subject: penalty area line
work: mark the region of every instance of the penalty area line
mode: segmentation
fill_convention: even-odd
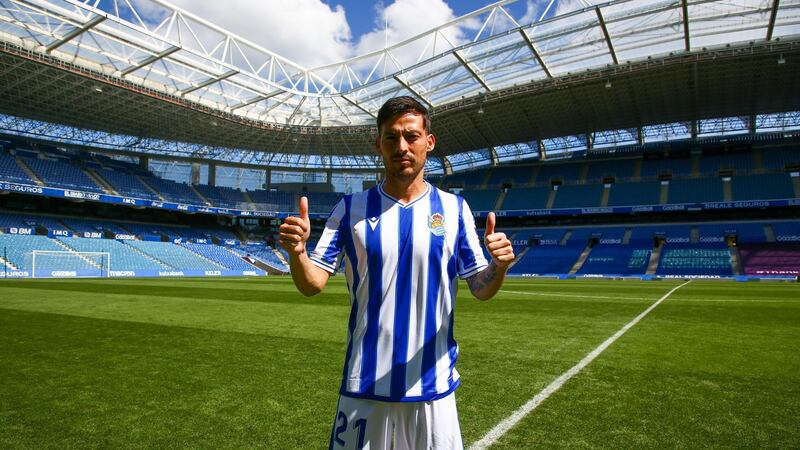
[[[551,395],[559,389],[570,379],[577,374],[631,328],[676,291],[691,282],[690,280],[672,289],[593,350],[576,364],[553,381],[546,387],[514,412],[500,422],[483,437],[470,446],[469,450],[484,450],[491,446],[526,416],[534,410]]]

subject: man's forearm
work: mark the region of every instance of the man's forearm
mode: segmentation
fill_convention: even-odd
[[[499,290],[503,283],[508,267],[498,267],[493,260],[489,264],[485,269],[467,280],[468,284],[473,295],[480,300],[487,300],[493,297]]]
[[[305,296],[312,296],[322,291],[330,275],[328,272],[314,265],[306,253],[304,252],[298,255],[290,254],[289,263],[292,278],[298,290]]]

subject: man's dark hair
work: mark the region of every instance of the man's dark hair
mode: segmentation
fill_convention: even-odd
[[[431,134],[431,127],[429,111],[420,103],[412,97],[408,96],[401,96],[392,98],[386,101],[380,109],[378,113],[377,122],[378,133],[380,134],[383,124],[393,117],[401,114],[412,113],[422,115],[425,132]]]

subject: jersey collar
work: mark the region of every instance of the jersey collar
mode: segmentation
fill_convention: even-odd
[[[400,207],[407,208],[411,206],[429,194],[431,190],[431,185],[425,179],[426,188],[424,192],[414,199],[408,203],[404,203],[385,192],[383,188],[386,180],[382,180],[377,187],[380,194],[399,205]]]

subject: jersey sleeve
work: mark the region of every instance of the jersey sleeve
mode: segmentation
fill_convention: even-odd
[[[322,234],[314,250],[310,253],[309,257],[313,264],[333,274],[338,266],[339,260],[343,252],[343,234],[349,230],[342,230],[340,225],[346,209],[344,200],[341,200],[331,213],[327,220]]]
[[[463,279],[470,277],[486,268],[488,264],[481,247],[480,240],[476,232],[474,218],[468,204],[463,199],[459,197],[460,210],[459,221],[459,233],[457,245],[457,272],[459,277]]]

